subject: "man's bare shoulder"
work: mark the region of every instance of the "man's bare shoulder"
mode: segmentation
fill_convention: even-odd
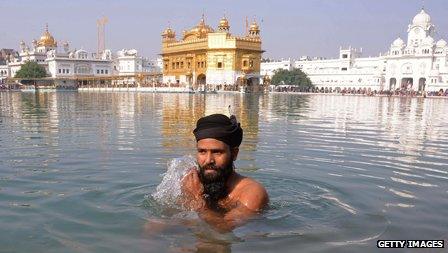
[[[249,209],[254,211],[258,211],[264,208],[268,204],[269,200],[268,194],[266,190],[262,184],[255,180],[251,178],[247,177],[242,177],[235,188],[236,193],[239,202],[244,205]]]

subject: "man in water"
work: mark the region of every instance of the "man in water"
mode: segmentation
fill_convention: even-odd
[[[193,132],[197,142],[197,161],[199,169],[192,169],[184,178],[182,182],[183,202],[184,206],[197,212],[201,218],[214,227],[221,231],[229,231],[246,221],[261,211],[269,202],[268,194],[263,186],[253,179],[240,175],[235,171],[234,162],[237,158],[239,147],[242,141],[243,135],[243,131],[235,116],[228,117],[221,114],[214,114],[199,119]]]

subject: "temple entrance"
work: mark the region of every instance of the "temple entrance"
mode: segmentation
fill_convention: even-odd
[[[426,80],[426,78],[420,78],[419,81],[418,91],[420,92],[425,90]]]
[[[197,85],[205,85],[206,83],[206,78],[205,74],[202,74],[198,75],[196,82]]]
[[[246,81],[247,87],[251,87],[253,85],[253,81],[252,78],[247,79],[247,83]]]
[[[395,90],[396,88],[396,82],[397,82],[396,78],[391,78],[389,82],[389,90]]]
[[[413,78],[402,78],[401,84],[401,88],[404,89],[412,89],[413,83]]]
[[[258,77],[251,77],[247,79],[247,85],[248,91],[254,92],[258,92],[260,87],[259,86],[260,81]]]

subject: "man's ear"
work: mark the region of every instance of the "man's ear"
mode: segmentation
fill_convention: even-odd
[[[239,152],[239,148],[237,147],[233,147],[235,148],[231,148],[231,152],[233,160],[234,161],[236,160]]]

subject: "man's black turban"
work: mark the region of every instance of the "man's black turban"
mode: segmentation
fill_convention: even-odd
[[[211,138],[219,140],[225,143],[231,147],[239,147],[242,141],[243,135],[243,131],[240,125],[237,121],[235,116],[233,114],[230,118],[222,114],[213,114],[200,118],[197,122],[196,127],[193,132],[196,138],[196,141],[207,138]]]

